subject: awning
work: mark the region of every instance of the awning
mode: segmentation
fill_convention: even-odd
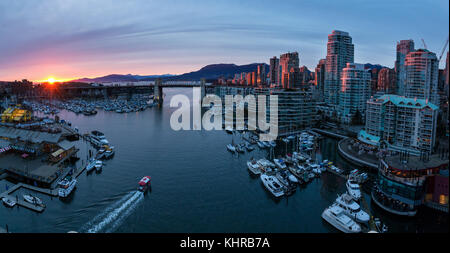
[[[62,149],[60,149],[56,151],[51,154],[53,157],[56,157],[63,153],[65,151]]]
[[[11,149],[11,147],[9,146],[4,147],[0,148],[0,153],[6,152],[7,151]]]

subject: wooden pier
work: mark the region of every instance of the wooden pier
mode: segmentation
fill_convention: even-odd
[[[58,196],[58,190],[46,189],[29,185],[21,183],[18,183],[4,192],[0,194],[0,199],[5,197],[15,202],[16,202],[16,204],[37,212],[41,212],[45,210],[45,206],[40,205],[36,205],[25,201],[20,198],[17,197],[15,198],[9,195],[16,191],[22,187],[26,189],[34,191],[51,196]]]

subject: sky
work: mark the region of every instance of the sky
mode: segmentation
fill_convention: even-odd
[[[109,74],[178,74],[195,71],[208,64],[223,63],[247,64],[257,62],[269,62],[270,57],[293,51],[299,52],[300,66],[306,65],[312,71],[320,59],[326,56],[327,35],[333,30],[348,31],[355,46],[355,62],[378,64],[390,67],[394,66],[396,42],[403,39],[413,39],[417,48],[424,48],[421,39],[425,40],[428,49],[439,55],[448,36],[449,0],[410,0],[406,1],[378,0],[307,1],[225,0],[210,1],[206,0],[159,1],[149,0],[20,0],[0,0],[0,80],[20,80],[25,78],[34,81],[45,80],[50,77],[60,80],[101,76]],[[445,54],[440,67],[445,61]]]

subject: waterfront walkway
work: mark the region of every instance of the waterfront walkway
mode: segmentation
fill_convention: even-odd
[[[338,151],[344,158],[353,163],[357,165],[371,167],[369,168],[376,169],[378,168],[378,160],[379,160],[375,152],[371,154],[365,151],[362,155],[358,154],[359,150],[355,150],[352,143],[351,142],[352,138],[347,138],[340,141],[339,140],[338,147]]]
[[[340,139],[348,138],[348,136],[337,133],[330,131],[325,130],[316,128],[312,128],[311,130],[324,135]]]

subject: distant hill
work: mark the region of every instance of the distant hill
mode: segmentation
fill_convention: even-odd
[[[243,72],[248,72],[257,71],[257,66],[261,63],[254,63],[245,65],[225,64],[214,64],[208,65],[200,69],[200,70],[171,77],[163,78],[165,80],[182,80],[191,81],[200,80],[201,78],[210,79],[216,79],[221,77],[228,78],[233,78],[235,74],[239,74]],[[266,72],[267,74],[269,70],[269,65],[265,64]]]
[[[174,81],[178,80],[189,81],[194,81],[202,79],[200,78],[211,79],[216,79],[221,77],[228,78],[232,78],[236,74],[244,72],[249,72],[256,71],[259,63],[253,63],[245,65],[225,64],[214,64],[208,65],[204,67],[197,71],[192,72],[179,75],[173,75],[169,74],[161,75],[148,75],[144,76],[127,74],[128,75],[113,74],[101,77],[93,78],[84,78],[73,80],[71,82],[82,82],[86,83],[105,82],[124,82],[147,81],[152,81],[157,78],[161,78],[164,80]],[[269,70],[269,65],[265,64],[266,72],[267,74]]]
[[[363,65],[366,67],[364,68],[368,69],[372,69],[377,68],[375,69],[381,70],[383,68],[387,68],[387,67],[377,64],[373,64],[367,63]]]
[[[174,76],[169,74],[161,75],[148,75],[144,76],[127,74],[128,75],[113,74],[105,76],[94,78],[83,78],[70,81],[73,82],[78,82],[91,83],[100,82],[98,83],[105,82],[133,82],[140,81],[144,79],[148,79],[151,78],[155,79],[159,77],[163,77],[161,78],[167,77]]]

